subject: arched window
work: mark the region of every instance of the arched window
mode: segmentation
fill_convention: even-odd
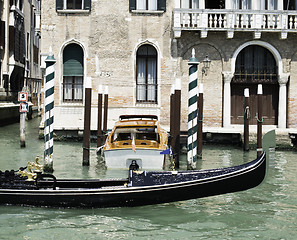
[[[244,99],[244,89],[248,87],[250,95],[249,102],[251,103],[249,108],[251,117],[250,124],[257,124],[257,88],[258,84],[263,84],[263,106],[266,106],[263,109],[263,124],[270,125],[278,125],[278,101],[279,87],[277,75],[277,66],[276,61],[272,53],[267,48],[257,45],[251,45],[241,50],[241,51],[238,55],[236,60],[234,77],[231,83],[231,124],[244,124],[244,111],[243,107]]]
[[[63,54],[63,101],[67,101],[74,102],[83,100],[83,71],[84,73],[83,66],[83,50],[79,45],[75,44],[70,44],[65,47]]]
[[[236,60],[236,64],[235,77],[234,82],[243,82],[241,81],[252,83],[266,83],[268,82],[273,83],[277,81],[277,67],[275,59],[271,52],[265,48],[257,45],[252,45],[243,49],[239,54]]]
[[[157,82],[157,51],[153,46],[149,45],[143,45],[138,49],[137,53],[136,68],[137,66],[136,87],[136,101],[138,102],[157,103],[157,91],[158,87]]]

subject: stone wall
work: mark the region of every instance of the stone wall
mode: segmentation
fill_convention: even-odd
[[[57,13],[55,7],[55,0],[42,1],[42,24],[41,28],[42,40],[41,52],[47,54],[50,45],[56,58],[55,97],[56,111],[55,128],[83,128],[83,104],[67,104],[62,102],[61,84],[62,80],[62,51],[67,44],[73,42],[80,44],[84,51],[84,66],[85,76],[92,77],[93,92],[92,97],[92,130],[96,129],[98,84],[109,85],[109,107],[110,107],[108,128],[112,127],[120,114],[157,114],[160,118],[161,124],[168,129],[169,123],[169,111],[170,89],[176,78],[180,78],[182,82],[182,89],[181,130],[187,130],[188,76],[188,61],[193,47],[196,51],[196,57],[200,63],[198,74],[199,81],[204,83],[204,126],[221,127],[223,116],[223,86],[222,71],[231,71],[231,59],[238,48],[243,44],[250,41],[254,41],[252,32],[235,32],[233,39],[227,39],[226,32],[208,32],[207,38],[201,39],[200,32],[190,31],[183,31],[180,38],[173,40],[172,23],[172,11],[174,7],[174,1],[167,1],[166,12],[154,14],[146,13],[130,13],[127,1],[116,0],[111,2],[106,0],[92,1],[92,8],[90,13]],[[153,45],[158,53],[158,104],[136,104],[136,52],[138,47],[145,43]],[[270,33],[263,33],[261,38],[257,40],[271,45],[278,51],[282,59],[284,73],[290,73],[290,80],[288,84],[288,121],[289,127],[297,127],[297,92],[295,91],[297,82],[296,61],[296,56],[297,45],[295,44],[296,34],[289,33],[287,39],[281,40],[278,34]],[[202,62],[207,53],[212,62],[207,75],[202,76]]]

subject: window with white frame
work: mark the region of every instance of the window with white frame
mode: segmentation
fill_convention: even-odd
[[[129,0],[129,7],[130,11],[136,11],[134,10],[141,11],[161,11],[165,12],[166,10],[166,0]]]
[[[90,10],[91,8],[91,0],[56,0],[56,9],[59,10]]]
[[[136,67],[137,71],[136,80],[136,102],[141,103],[157,103],[157,91],[158,87],[157,80],[157,50],[152,46],[147,44],[143,45],[138,49],[136,58]]]
[[[277,0],[259,0],[258,2],[257,0],[258,8],[256,9],[263,10],[277,10]]]
[[[151,11],[157,10],[157,0],[136,0],[136,6],[137,10],[153,10]]]
[[[232,7],[235,9],[251,9],[251,0],[234,0],[233,3],[234,6]]]
[[[199,8],[199,0],[181,0],[181,8],[191,9],[195,9]]]
[[[63,102],[81,102],[83,99],[83,74],[84,70],[83,65],[83,51],[81,47],[77,44],[72,43],[66,46],[63,52]]]

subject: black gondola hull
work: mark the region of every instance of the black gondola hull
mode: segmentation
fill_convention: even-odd
[[[129,179],[125,180],[112,181],[90,180],[57,180],[55,189],[45,186],[52,184],[47,182],[40,183],[39,189],[0,189],[0,204],[23,205],[60,207],[109,207],[132,206],[137,206],[154,204],[186,200],[205,197],[246,190],[257,186],[264,180],[266,172],[266,157],[264,153],[260,158],[249,163],[234,167],[221,169],[197,171],[169,172],[150,172],[136,173],[131,171]]]

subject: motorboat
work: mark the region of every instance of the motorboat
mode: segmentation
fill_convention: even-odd
[[[164,168],[165,158],[169,156],[168,154],[161,154],[171,147],[168,144],[168,133],[160,125],[158,121],[158,117],[154,115],[121,115],[119,119],[108,136],[103,147],[102,156],[108,169],[128,169],[132,167],[141,170],[160,170]]]

